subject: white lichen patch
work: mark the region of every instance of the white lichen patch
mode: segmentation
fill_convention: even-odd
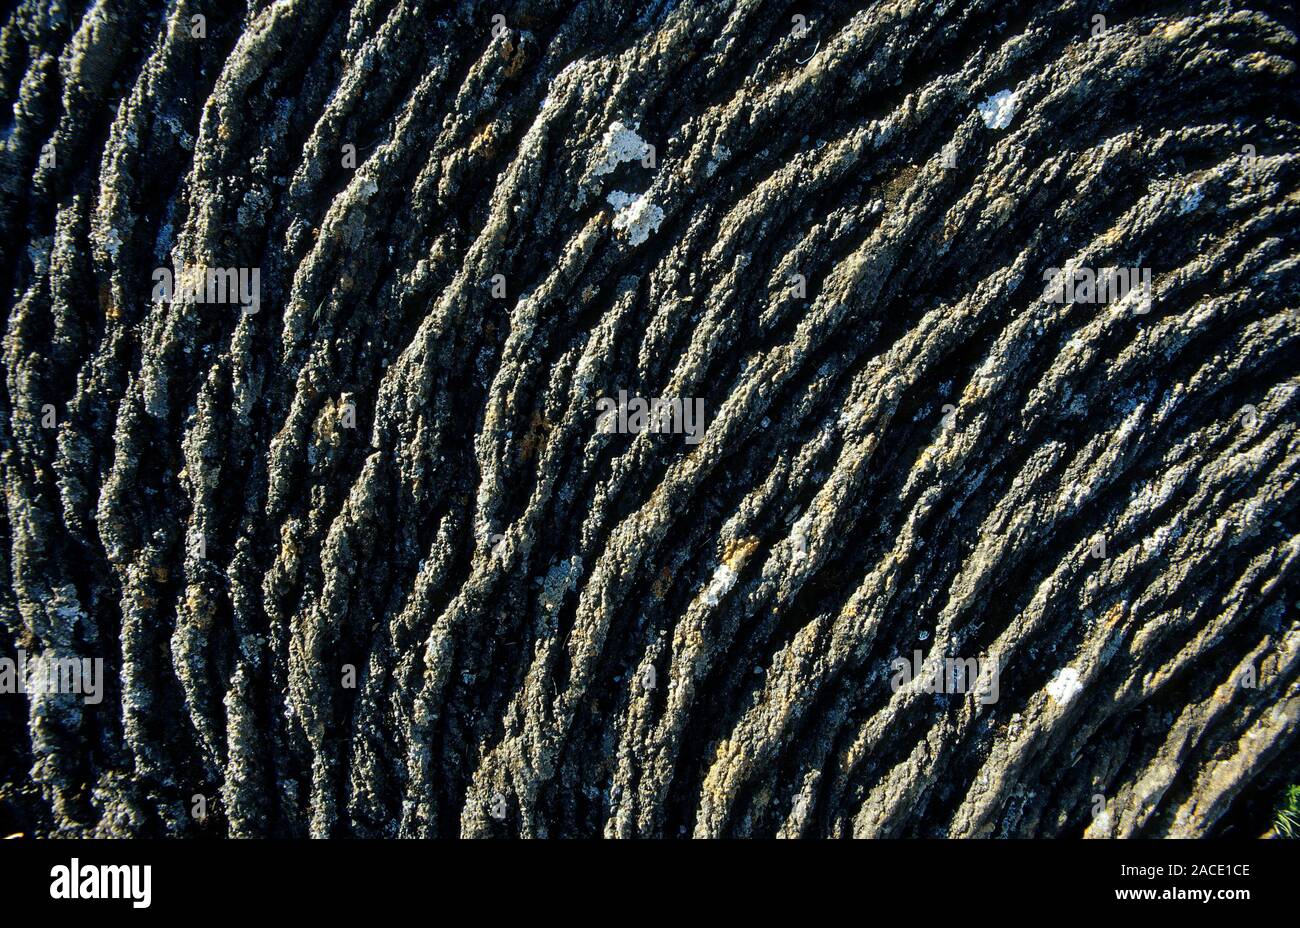
[[[1156,528],[1150,536],[1143,540],[1143,547],[1148,555],[1157,555],[1163,552],[1170,542],[1179,538],[1182,534],[1181,528],[1175,525],[1169,525]]]
[[[592,170],[594,177],[610,173],[619,165],[629,161],[641,159],[646,151],[646,144],[639,136],[636,131],[616,121],[606,130],[601,143],[601,159]]]
[[[1078,671],[1070,667],[1065,667],[1055,673],[1046,688],[1049,696],[1058,703],[1063,704],[1067,703],[1077,695],[1083,688]]]
[[[724,564],[719,566],[713,575],[705,593],[705,602],[711,607],[717,606],[723,596],[727,594],[735,585],[737,581],[737,575],[731,567]]]
[[[614,191],[608,195],[607,202],[617,211],[612,226],[617,230],[626,231],[631,245],[638,245],[647,240],[650,234],[658,229],[664,218],[663,210],[640,194],[631,194],[621,191]]]
[[[1185,214],[1194,211],[1200,206],[1204,199],[1204,191],[1199,187],[1194,187],[1182,199],[1179,210],[1180,214]]]
[[[53,245],[53,236],[48,236],[41,238],[34,238],[27,248],[28,257],[33,266],[33,271],[36,276],[40,277],[45,275],[49,268],[50,256]]]
[[[716,146],[711,150],[712,157],[706,165],[705,172],[707,177],[713,177],[721,163],[730,158],[731,153],[729,149],[724,146]]]
[[[1109,810],[1104,809],[1094,819],[1092,825],[1092,830],[1100,835],[1107,835],[1111,832],[1112,826],[1111,816]]]
[[[812,524],[812,513],[807,513],[793,525],[791,539],[792,545],[791,556],[792,560],[801,560],[807,557],[809,545],[808,537]]]
[[[991,129],[1000,130],[1007,128],[1011,123],[1019,107],[1018,93],[1008,90],[1002,90],[992,95],[983,103],[978,105],[978,111],[986,126]]]
[[[575,590],[582,571],[582,558],[575,555],[572,559],[560,562],[551,568],[543,581],[543,588],[540,599],[542,607],[550,614],[558,611],[567,592]]]
[[[104,238],[104,246],[106,251],[113,259],[117,258],[122,242],[121,237],[116,229],[110,229]]]

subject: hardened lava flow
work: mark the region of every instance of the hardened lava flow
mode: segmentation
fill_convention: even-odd
[[[1296,11],[1290,0],[773,2],[769,0],[531,0],[527,2],[26,0],[0,19],[0,272],[4,325],[0,436],[0,835],[1084,837],[1261,835],[1300,762],[1300,102]]]

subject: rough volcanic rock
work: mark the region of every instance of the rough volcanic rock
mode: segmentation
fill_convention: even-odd
[[[0,283],[4,296],[0,654],[103,659],[102,701],[61,693],[0,694],[0,828],[34,834],[549,836],[1253,835],[1300,758],[1300,109],[1296,12],[1290,0],[1089,2],[664,0],[506,3],[28,0],[6,15],[0,33]],[[602,431],[597,404],[620,395],[704,403],[699,431]],[[256,270],[256,302],[159,296],[159,270]],[[1050,269],[1149,272],[1150,290],[1120,300],[1050,299]],[[915,654],[994,662],[996,690],[951,690],[897,678]]]

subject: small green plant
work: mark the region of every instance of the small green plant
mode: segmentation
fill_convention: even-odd
[[[1278,806],[1274,826],[1275,833],[1280,837],[1293,839],[1300,838],[1300,784],[1292,784],[1286,790]]]

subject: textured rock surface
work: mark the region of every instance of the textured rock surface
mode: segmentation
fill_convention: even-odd
[[[1289,0],[1214,2],[540,2],[443,5],[395,0],[151,4],[22,2],[0,31],[0,267],[4,297],[0,652],[103,657],[109,684],[98,706],[65,695],[0,695],[0,827],[34,834],[787,836],[1259,834],[1260,813],[1300,759],[1300,486],[1300,104],[1295,13]],[[708,427],[697,445],[675,434],[599,434],[595,403],[617,393],[704,399]],[[259,268],[261,309],[152,299],[156,267]],[[924,654],[998,659],[998,699],[891,686],[892,661]],[[1150,268],[1150,306],[1045,302],[1045,268]]]

